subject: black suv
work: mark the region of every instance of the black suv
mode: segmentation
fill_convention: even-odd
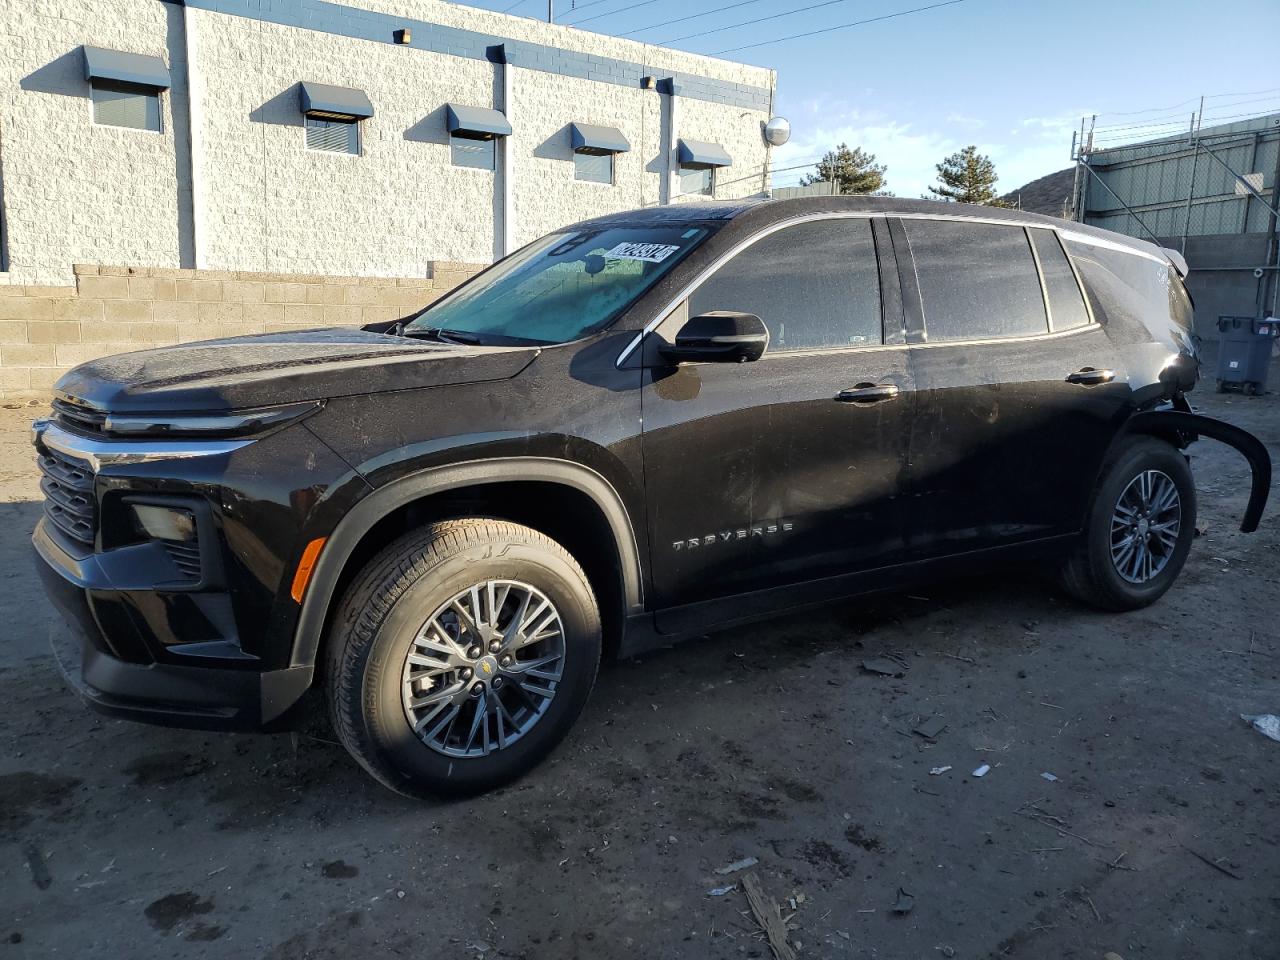
[[[407,794],[481,791],[526,771],[562,738],[586,702],[603,652],[626,655],[726,624],[996,560],[1039,558],[1058,564],[1069,592],[1106,610],[1153,603],[1183,567],[1194,533],[1195,494],[1184,448],[1201,434],[1229,442],[1251,460],[1254,487],[1242,528],[1256,527],[1271,478],[1267,450],[1247,432],[1192,414],[1184,397],[1199,375],[1183,261],[1175,252],[1084,226],[1000,209],[891,199],[825,198],[663,207],[593,219],[534,241],[422,311],[393,324],[214,340],[96,360],[70,372],[58,383],[52,418],[34,428],[46,506],[33,538],[48,590],[77,628],[55,642],[71,680],[95,708],[134,719],[199,727],[277,729],[294,721],[310,690],[323,694],[340,739],[375,778]]]

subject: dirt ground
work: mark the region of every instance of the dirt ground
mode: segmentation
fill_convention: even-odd
[[[45,644],[53,620],[32,572],[28,539],[40,509],[26,428],[38,409],[0,410],[0,923],[0,957],[363,958],[768,958],[742,891],[707,894],[742,877],[715,870],[747,856],[767,893],[782,904],[801,958],[1100,958],[1109,950],[1126,959],[1280,958],[1280,746],[1247,727],[1239,714],[1280,712],[1280,503],[1274,503],[1259,534],[1237,532],[1249,469],[1233,451],[1205,441],[1193,447],[1205,534],[1196,543],[1180,583],[1154,608],[1116,617],[1081,609],[1032,576],[1007,572],[776,620],[606,668],[583,718],[554,758],[514,787],[452,805],[410,802],[378,787],[334,743],[286,736],[230,736],[153,728],[97,717],[64,688]],[[1280,397],[1214,396],[1201,387],[1200,408],[1256,432],[1280,462]],[[864,673],[861,660],[889,652],[902,656],[902,677]],[[934,742],[911,732],[924,717],[946,720]],[[912,897],[910,912],[894,913],[902,890]]]

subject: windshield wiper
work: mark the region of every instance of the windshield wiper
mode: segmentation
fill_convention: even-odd
[[[410,338],[421,338],[435,340],[439,342],[469,345],[479,345],[483,342],[477,335],[466,332],[437,327],[426,327],[414,329],[403,328],[399,331],[399,335]]]

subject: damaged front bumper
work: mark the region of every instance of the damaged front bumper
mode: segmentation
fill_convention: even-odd
[[[1177,434],[1185,445],[1203,436],[1223,442],[1240,452],[1249,463],[1252,474],[1251,490],[1240,528],[1242,532],[1253,532],[1257,529],[1269,495],[1272,472],[1271,457],[1265,445],[1250,433],[1238,427],[1202,415],[1180,410],[1161,410],[1138,413],[1127,424],[1130,432],[1167,436]]]

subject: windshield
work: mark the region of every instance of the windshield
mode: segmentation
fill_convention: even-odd
[[[568,342],[605,327],[706,238],[708,228],[657,224],[564,231],[546,236],[491,267],[468,284],[419,313],[403,328],[406,336],[428,331],[457,332],[492,342],[547,344]]]

